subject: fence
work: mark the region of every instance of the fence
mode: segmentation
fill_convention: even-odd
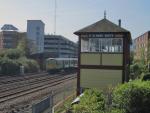
[[[48,95],[50,96],[45,99],[37,103],[32,106],[32,113],[44,113],[48,109],[49,109],[48,112],[46,112],[47,113],[51,113],[55,111],[52,111],[52,108],[59,106],[61,104],[62,104],[63,101],[65,101],[65,99],[69,97],[69,96],[74,94],[76,90],[76,80],[71,80],[73,81],[69,81],[66,83],[61,84],[63,85],[58,86],[54,89],[52,90],[51,94]]]

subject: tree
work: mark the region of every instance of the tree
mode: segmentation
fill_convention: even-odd
[[[134,52],[132,50],[130,53],[130,63],[133,64],[134,60]]]
[[[1,74],[6,75],[14,75],[19,74],[20,65],[18,61],[13,59],[9,59],[8,57],[5,57],[1,59],[0,60]]]
[[[148,73],[144,75],[142,79],[144,81],[150,81],[150,73]]]
[[[30,43],[29,39],[28,39],[25,37],[23,37],[19,42],[17,46],[17,49],[22,50],[20,51],[24,52],[24,55],[28,57],[30,54],[30,46],[29,48]]]
[[[140,59],[141,64],[145,65],[145,48],[141,48],[140,52],[141,54],[141,61]]]
[[[147,57],[147,59],[150,63],[150,39],[148,39],[148,43],[147,54],[148,52]]]
[[[34,60],[29,59],[25,56],[25,52],[22,50],[20,49],[22,48],[19,48],[15,49],[9,49],[3,50],[0,54],[0,73],[4,75],[15,75],[20,73],[20,66],[24,66],[25,71],[26,73],[37,72],[39,71],[39,64]],[[24,46],[19,46],[22,47]]]
[[[118,87],[117,86],[113,92],[113,106],[115,109],[119,109],[125,113],[149,113],[150,109],[150,82],[148,81],[143,81],[137,80],[139,81],[134,81],[120,85]]]

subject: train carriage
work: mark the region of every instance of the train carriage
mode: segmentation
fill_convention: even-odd
[[[46,61],[46,67],[47,73],[48,71],[51,75],[52,74],[63,71],[66,72],[74,72],[76,70],[77,66],[77,58],[48,58]]]

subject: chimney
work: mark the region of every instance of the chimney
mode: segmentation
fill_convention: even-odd
[[[119,19],[118,22],[119,27],[121,27],[121,19]]]

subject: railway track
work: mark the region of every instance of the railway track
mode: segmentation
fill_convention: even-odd
[[[16,82],[17,83],[27,80],[35,79],[39,79],[43,76],[49,75],[49,74],[45,72],[46,73],[39,73],[31,75],[32,74],[28,74],[24,76],[9,76],[3,77],[5,76],[0,77],[0,87],[3,85],[15,83]],[[59,75],[65,75],[65,72],[64,74],[60,73],[56,74]],[[55,74],[52,75],[55,76]]]
[[[0,99],[4,97],[3,95],[8,96],[9,96],[14,93],[17,93],[21,91],[30,90],[28,89],[39,87],[45,85],[47,82],[50,83],[54,81],[52,80],[56,81],[54,80],[59,78],[57,77],[61,77],[62,79],[63,76],[58,76],[60,75],[56,76],[52,76],[51,77],[49,76],[43,78],[45,79],[38,79],[38,80],[26,83],[26,82],[22,84],[17,85],[17,84],[13,86],[11,86],[7,88],[2,89],[0,92]],[[14,90],[15,89],[17,90]]]
[[[45,76],[42,75],[40,76],[36,76],[36,79],[35,77],[22,79],[21,81],[19,80],[15,81],[7,82],[4,84],[0,85],[0,93],[6,90],[8,90],[12,88],[14,89],[16,87],[17,89],[18,85],[20,88],[23,84],[23,86],[28,84],[28,85],[32,82],[34,82],[42,80],[48,78],[50,78],[50,76],[43,75]],[[5,86],[5,90],[4,88]]]
[[[11,83],[17,82],[22,80],[31,79],[37,77],[41,77],[42,74],[43,76],[47,74],[48,73],[38,73],[36,74],[31,75],[29,74],[30,75],[20,76],[12,76],[0,77],[0,85]]]
[[[5,83],[0,85],[0,93],[2,93],[3,91],[3,93],[10,90],[17,88],[19,88],[23,87],[21,88],[25,87],[35,84],[38,82],[39,83],[52,79],[59,77],[60,77],[59,73],[58,75],[49,76],[51,75],[45,74],[44,75],[42,74],[40,75],[28,78],[21,79],[21,82],[19,78],[19,81],[18,79],[14,81],[13,79],[10,83],[10,80],[9,82],[5,82]]]
[[[6,103],[14,99],[18,99],[17,98],[25,96],[29,94],[33,94],[44,89],[52,87],[56,85],[58,85],[66,81],[71,80],[76,78],[76,76],[74,75],[69,75],[59,76],[61,75],[56,76],[52,76],[46,75],[49,76],[42,79],[43,80],[38,79],[31,81],[27,84],[24,84],[25,82],[21,85],[19,86],[14,86],[8,87],[7,85],[7,89],[3,88],[6,90],[0,91],[0,105],[3,105],[1,104]]]

